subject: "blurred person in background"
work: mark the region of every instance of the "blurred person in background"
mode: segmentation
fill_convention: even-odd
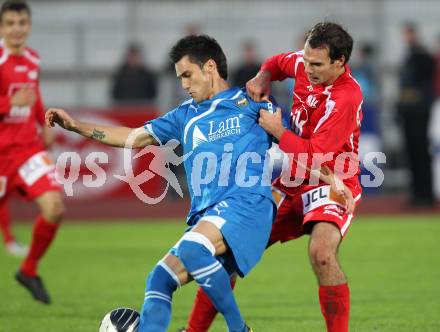
[[[260,68],[261,62],[258,58],[257,53],[255,42],[251,40],[247,40],[241,43],[242,47],[242,55],[241,62],[235,69],[232,73],[231,77],[233,86],[244,87],[249,80],[255,76],[258,72]]]
[[[440,33],[437,37],[437,41],[435,57],[436,72],[435,73],[435,96],[437,100],[440,100]]]
[[[145,63],[143,57],[143,53],[139,44],[135,43],[131,43],[128,47],[123,61],[122,63],[115,73],[111,90],[112,97],[115,102],[123,104],[144,104],[153,103],[157,97],[158,89],[158,82],[157,75]]]
[[[377,68],[376,53],[374,45],[369,42],[364,41],[357,44],[355,48],[357,51],[357,61],[351,66],[353,75],[361,87],[363,96],[363,105],[362,103],[363,114],[359,152],[360,158],[362,161],[365,154],[382,150],[382,144],[379,125],[378,121],[380,100],[379,91],[379,82]],[[370,192],[378,191],[377,188],[363,188]]]
[[[0,10],[0,31],[2,38],[0,48],[0,219],[1,228],[9,251],[16,254],[23,254],[19,246],[14,248],[14,238],[9,229],[10,221],[6,204],[11,193],[16,190],[29,200],[36,201],[41,213],[35,220],[30,248],[15,277],[18,282],[30,291],[34,299],[45,304],[50,304],[50,298],[41,279],[37,274],[40,261],[52,243],[62,220],[64,209],[61,193],[61,188],[55,180],[55,169],[46,150],[54,140],[53,134],[44,125],[44,108],[39,88],[40,60],[38,54],[26,45],[31,28],[31,13],[29,7],[24,1],[5,1]]]
[[[354,76],[361,86],[364,99],[363,107],[366,103],[376,103],[377,99],[377,88],[378,82],[376,69],[375,54],[375,48],[371,43],[367,42],[359,43],[358,50],[358,59],[356,63],[352,67],[352,72]]]
[[[434,203],[433,186],[432,165],[432,158],[430,152],[430,143],[428,137],[428,129],[431,112],[434,100],[434,86],[435,64],[433,57],[421,43],[417,27],[414,23],[405,23],[402,30],[404,39],[407,47],[405,56],[400,69],[399,81],[400,89],[397,105],[397,115],[402,127],[409,167],[410,175],[410,205],[417,207],[432,206]]]

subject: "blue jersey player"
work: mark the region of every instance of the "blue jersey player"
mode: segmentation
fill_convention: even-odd
[[[244,277],[259,261],[267,244],[275,212],[270,187],[270,179],[265,178],[265,157],[271,143],[270,138],[258,124],[258,114],[262,107],[272,112],[272,104],[268,102],[254,103],[240,88],[229,88],[227,81],[227,67],[225,55],[217,42],[206,35],[185,37],[178,41],[170,52],[170,58],[175,64],[176,73],[184,88],[192,98],[165,115],[150,122],[139,128],[108,127],[76,121],[61,109],[50,109],[46,114],[46,123],[51,126],[57,125],[112,146],[140,148],[150,145],[162,145],[174,138],[182,144],[186,158],[184,163],[191,197],[191,207],[187,220],[189,229],[153,269],[147,278],[145,298],[141,313],[140,332],[166,331],[170,321],[172,296],[176,289],[194,279],[204,290],[225,319],[229,331],[240,332],[253,331],[244,323],[230,285],[230,275],[235,272]]]

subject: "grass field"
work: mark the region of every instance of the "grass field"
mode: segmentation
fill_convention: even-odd
[[[43,306],[33,301],[28,293],[11,278],[19,265],[19,260],[0,252],[0,332],[97,332],[100,320],[106,312],[119,306],[140,307],[144,296],[144,280],[148,272],[169,247],[175,243],[184,228],[183,223],[133,223],[122,221],[118,223],[66,223],[60,232],[58,238],[41,267],[41,272],[53,298],[52,306]],[[358,218],[352,227],[341,249],[341,260],[349,278],[352,297],[351,332],[440,332],[440,217],[399,217]],[[303,238],[283,245],[276,245],[267,252],[262,261],[246,279],[239,282],[236,293],[245,318],[256,331],[273,332],[277,331],[320,332],[325,330],[319,309],[316,283],[307,259],[307,239]],[[195,285],[188,285],[177,292],[174,299],[173,318],[169,331],[174,331],[185,323],[195,291]],[[30,225],[16,225],[17,232],[23,240],[29,239]],[[220,316],[211,331],[225,331],[225,326]]]

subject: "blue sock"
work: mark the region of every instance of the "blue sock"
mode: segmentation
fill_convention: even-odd
[[[144,303],[142,307],[140,318],[139,332],[165,332],[169,324],[171,316],[171,308],[172,294],[177,288],[179,284],[176,276],[163,262],[159,262],[149,275],[146,284],[146,290]]]
[[[246,331],[245,323],[241,315],[230,285],[230,277],[220,262],[214,257],[215,249],[211,243],[204,235],[194,232],[188,232],[183,236],[177,252],[178,256],[188,272],[204,290],[211,300],[216,308],[224,317],[230,332],[239,332]]]

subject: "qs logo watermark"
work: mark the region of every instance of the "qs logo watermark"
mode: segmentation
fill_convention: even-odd
[[[286,154],[276,150],[268,150],[264,155],[260,153],[247,151],[235,156],[233,143],[226,143],[221,153],[206,151],[198,153],[189,152],[179,157],[174,150],[180,143],[176,140],[171,140],[162,145],[149,145],[133,155],[133,145],[139,132],[133,131],[126,142],[123,153],[123,166],[124,174],[110,174],[115,178],[128,184],[138,199],[147,204],[157,204],[164,199],[170,187],[183,198],[183,191],[178,179],[171,166],[178,166],[185,162],[189,189],[193,196],[200,197],[207,190],[214,190],[218,187],[238,186],[243,187],[271,186],[272,180],[279,175],[283,184],[288,187],[296,187],[302,185],[306,180],[308,185],[317,185],[320,180],[317,172],[311,172],[307,174],[311,169],[318,169],[329,162],[334,164],[334,174],[341,180],[356,176],[359,170],[360,162],[354,154],[348,153],[337,154],[331,153],[315,153],[311,158],[307,153],[293,154]],[[107,174],[101,166],[109,163],[109,156],[104,152],[90,152],[86,157],[83,164],[80,155],[75,152],[64,152],[57,158],[56,167],[56,180],[63,186],[67,196],[74,196],[74,183],[82,180],[83,185],[90,188],[98,188],[104,186],[107,180]],[[382,152],[370,152],[365,155],[361,164],[366,173],[360,176],[362,186],[372,188],[380,187],[384,180],[384,174],[380,166],[386,164],[386,155]],[[160,176],[167,183],[160,195],[156,197],[151,197],[142,190],[141,185],[147,183],[155,176]],[[147,154],[151,154],[152,158],[148,167],[139,174],[135,175],[133,161]],[[80,175],[80,167],[84,166],[94,174]]]

